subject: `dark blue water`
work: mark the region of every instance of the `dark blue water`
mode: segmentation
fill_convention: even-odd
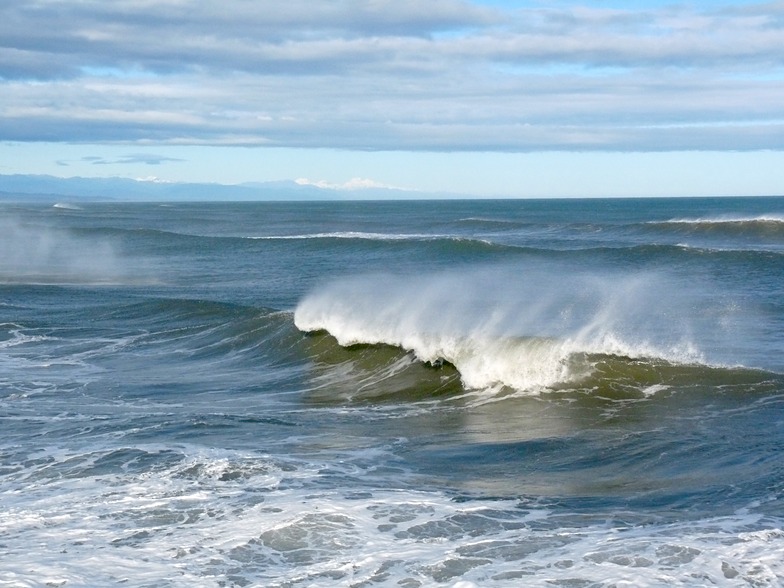
[[[784,200],[779,198],[716,199],[160,204],[1,205],[0,212],[0,586],[397,586],[779,586],[784,576]]]

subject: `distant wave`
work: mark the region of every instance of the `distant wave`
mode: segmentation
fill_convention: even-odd
[[[247,237],[251,239],[264,240],[298,240],[321,239],[339,239],[360,240],[383,241],[405,241],[409,240],[424,241],[446,240],[465,241],[478,241],[489,243],[483,240],[445,234],[407,234],[346,231],[341,231],[337,232],[318,233],[308,234],[280,235],[251,237]]]
[[[739,235],[746,234],[767,237],[778,237],[784,234],[784,214],[764,214],[755,216],[726,216],[695,218],[679,218],[662,221],[650,221],[646,224],[653,226],[666,227],[698,233],[714,233],[732,235]]]
[[[322,240],[346,240],[392,242],[419,241],[423,242],[442,241],[465,242],[474,242],[486,245],[494,245],[490,241],[457,235],[417,233],[384,233],[349,231],[343,231],[316,233],[253,236],[233,234],[207,234],[179,232],[157,229],[108,229],[109,234],[131,234],[163,237],[168,238],[229,240],[262,241],[299,241]]]
[[[749,238],[778,243],[784,238],[784,214],[763,214],[754,216],[725,216],[694,218],[679,218],[662,221],[649,221],[646,225],[657,229],[670,231],[682,235],[728,239]]]
[[[686,218],[661,221],[649,221],[649,224],[677,224],[700,225],[716,225],[739,224],[784,224],[784,214],[765,214],[754,216],[730,216],[710,217],[690,219]]]
[[[527,224],[516,220],[492,218],[490,217],[469,217],[460,219],[456,222],[470,225],[474,225],[479,227],[496,228],[515,228],[523,226]]]
[[[663,258],[679,256],[709,256],[725,257],[729,259],[749,259],[753,256],[759,256],[760,263],[772,256],[778,257],[784,255],[784,250],[777,244],[740,241],[717,243],[702,241],[695,244],[684,241],[670,244],[655,244],[633,245],[626,247],[598,247],[580,250],[584,252],[598,252],[609,253],[615,251],[623,251],[644,258],[658,257]],[[681,238],[688,239],[692,235],[684,234]]]

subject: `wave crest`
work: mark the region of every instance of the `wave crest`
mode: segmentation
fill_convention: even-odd
[[[651,221],[651,224],[679,224],[704,225],[750,224],[754,223],[763,224],[784,224],[784,215],[778,214],[764,214],[755,216],[724,216],[700,218],[691,219],[687,218],[676,219],[672,219],[665,221]]]
[[[784,215],[771,213],[752,216],[722,216],[698,218],[679,218],[662,221],[653,221],[646,224],[685,234],[735,238],[740,237],[779,241],[784,237]]]

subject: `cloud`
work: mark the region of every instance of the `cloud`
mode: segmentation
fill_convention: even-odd
[[[159,165],[168,162],[179,162],[183,161],[182,159],[159,155],[152,153],[138,153],[126,155],[115,159],[109,159],[102,157],[95,156],[89,157],[83,157],[82,159],[96,165],[119,165],[132,164]]]
[[[182,159],[150,153],[134,153],[112,159],[101,156],[85,156],[79,159],[80,162],[88,163],[94,165],[131,165],[135,164],[158,165],[169,162],[182,162]],[[55,163],[61,166],[68,166],[74,162],[66,160],[60,160]]]
[[[405,190],[407,189],[383,183],[370,179],[356,177],[342,183],[334,183],[323,180],[316,181],[305,178],[299,178],[295,180],[296,184],[304,186],[312,186],[325,189],[344,191],[349,191],[373,189],[400,190]]]
[[[118,0],[114,2],[33,0],[0,6],[0,36],[5,46],[0,55],[0,140],[307,147],[361,150],[575,150],[784,149],[784,1],[724,7],[698,4],[639,9],[599,9],[586,2],[514,9],[492,8],[459,0],[337,0],[332,2],[248,0]],[[131,158],[110,163],[163,163],[165,159],[140,160]]]
[[[140,182],[144,182],[156,184],[170,184],[174,183],[174,182],[154,176],[148,176],[136,178],[136,181]]]

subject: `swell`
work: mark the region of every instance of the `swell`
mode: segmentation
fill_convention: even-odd
[[[678,218],[662,221],[651,221],[651,224],[681,224],[699,226],[743,226],[766,225],[775,226],[780,225],[784,225],[784,214],[776,213],[768,213],[749,216],[739,215],[729,215],[713,217],[687,218]]]
[[[46,368],[40,378],[52,378],[61,371],[70,378],[74,377],[67,366],[80,366],[91,372],[109,370],[115,380],[163,382],[176,378],[178,387],[188,390],[187,381],[221,381],[233,374],[236,381],[258,381],[285,376],[285,369],[303,362],[302,337],[293,326],[291,313],[242,305],[186,299],[159,298],[136,302],[90,306],[73,305],[54,324],[22,317],[0,325],[0,347],[5,351],[4,366],[26,380],[32,377],[28,368],[33,365]],[[144,386],[139,393],[146,394]]]
[[[170,352],[194,360],[216,360],[222,363],[257,361],[272,362],[285,361],[286,355],[296,344],[296,332],[293,328],[290,313],[269,309],[229,303],[184,299],[168,299],[163,298],[149,300],[116,308],[93,320],[104,321],[108,325],[130,323],[143,334],[136,344],[140,347],[150,347],[159,352]]]
[[[467,217],[456,220],[457,224],[472,230],[477,230],[508,231],[538,227],[537,223],[528,222],[511,219],[504,219],[489,217]]]
[[[134,243],[143,243],[154,249],[172,247],[188,250],[198,247],[214,250],[235,249],[239,248],[251,250],[266,247],[307,249],[318,250],[326,246],[338,248],[369,248],[374,249],[416,247],[432,248],[459,253],[467,251],[488,252],[497,252],[517,248],[495,243],[485,239],[459,235],[422,233],[418,234],[394,233],[378,233],[358,231],[279,234],[261,235],[215,235],[164,230],[159,229],[93,228],[94,229],[79,229],[82,234]]]
[[[784,240],[784,215],[776,214],[765,214],[754,216],[737,216],[673,219],[661,221],[651,221],[647,223],[648,227],[681,235],[708,236],[716,238],[731,238],[750,237],[776,241]]]
[[[666,261],[691,256],[723,256],[730,260],[734,254],[759,253],[784,254],[777,246],[770,250],[771,239],[753,241],[729,238],[702,240],[691,243],[683,241],[702,234],[691,225],[678,222],[602,228],[585,225],[574,234],[574,227],[564,226],[552,227],[537,235],[516,235],[513,231],[509,233],[466,234],[456,233],[384,233],[355,231],[268,235],[211,235],[154,229],[96,228],[79,230],[74,234],[82,234],[87,241],[101,239],[103,243],[127,245],[115,249],[152,253],[175,251],[187,252],[200,249],[217,252],[257,251],[273,248],[285,254],[295,251],[319,252],[327,248],[343,251],[387,251],[391,253],[411,251],[459,260],[472,259],[503,259],[508,256],[531,255],[546,258],[563,259],[571,255],[585,256],[598,255],[613,257],[625,256]],[[663,227],[666,240],[673,239],[672,243],[651,243],[652,233],[661,235]],[[784,247],[784,229],[780,230],[781,243]]]

